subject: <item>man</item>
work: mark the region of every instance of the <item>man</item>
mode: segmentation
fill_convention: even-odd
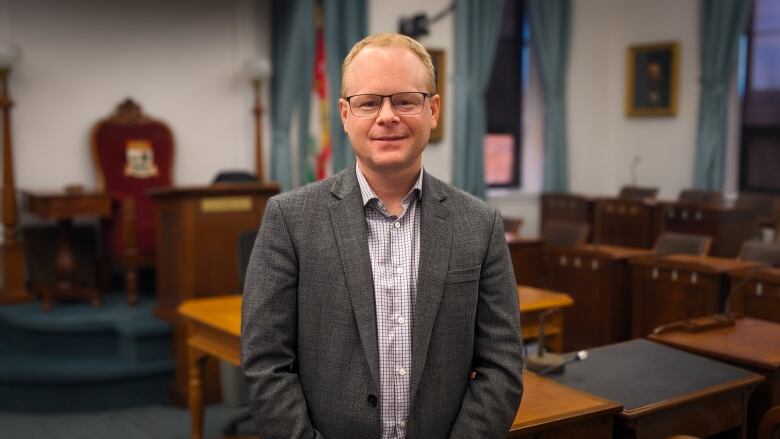
[[[344,61],[340,107],[342,122],[358,161],[334,177],[270,199],[248,268],[243,308],[242,363],[250,385],[251,411],[262,438],[478,438],[505,437],[522,395],[522,356],[516,288],[500,215],[480,201],[422,172],[421,156],[440,113],[430,56],[418,42],[396,34],[379,34],[357,43]]]

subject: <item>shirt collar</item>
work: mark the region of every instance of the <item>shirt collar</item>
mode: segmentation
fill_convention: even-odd
[[[364,206],[365,206],[373,199],[379,200],[379,199],[365,178],[357,162],[356,161],[355,170],[359,185]],[[424,170],[421,168],[417,179],[414,185],[408,193],[404,197],[406,200],[412,193],[416,192],[419,198],[420,194],[421,196],[422,180]]]

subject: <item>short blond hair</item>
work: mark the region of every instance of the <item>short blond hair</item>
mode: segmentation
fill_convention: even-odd
[[[360,51],[367,47],[391,47],[404,48],[410,50],[424,65],[426,72],[426,79],[428,92],[432,93],[436,93],[436,88],[434,67],[429,53],[419,42],[407,36],[395,33],[378,33],[365,38],[355,44],[345,58],[342,65],[341,88],[341,96],[345,97],[346,91],[345,80],[346,72],[353,61]]]

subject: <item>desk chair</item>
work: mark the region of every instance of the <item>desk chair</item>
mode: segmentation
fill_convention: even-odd
[[[552,220],[547,222],[544,226],[542,234],[542,240],[547,247],[568,247],[585,244],[587,240],[590,230],[590,225],[586,223],[574,222],[566,221]]]
[[[217,174],[213,181],[213,184],[232,183],[253,182],[257,182],[257,178],[254,174],[244,171],[222,171]]]
[[[743,243],[737,258],[739,260],[752,261],[759,262],[778,267],[780,267],[780,243],[775,242],[775,243],[756,241],[746,241]]]
[[[663,232],[657,239],[653,251],[659,255],[680,254],[686,254],[702,256],[706,256],[710,249],[712,242],[712,238],[707,236],[700,235],[670,232]]]
[[[656,199],[659,189],[655,187],[650,187],[632,186],[628,185],[622,187],[619,193],[618,198],[622,199],[642,201],[648,199]]]
[[[759,424],[757,436],[757,439],[780,439],[780,406],[775,406],[766,412],[762,418]]]
[[[510,217],[504,217],[503,221],[505,233],[510,234],[516,236],[520,236],[521,231],[523,223],[523,218],[515,217],[516,218]]]
[[[681,191],[678,197],[679,202],[701,205],[719,205],[723,204],[723,197],[721,192],[717,191],[710,191],[691,189],[686,189]]]
[[[107,287],[112,258],[120,261],[125,273],[125,288],[130,305],[138,301],[138,265],[155,265],[156,240],[154,204],[147,194],[148,189],[171,186],[174,151],[174,140],[170,129],[166,124],[146,116],[139,105],[129,98],[118,106],[114,114],[96,124],[92,134],[92,156],[99,189],[108,192],[114,203],[112,216],[104,223],[102,240],[104,248],[103,284]]]
[[[242,285],[244,285],[247,268],[257,234],[257,230],[248,230],[240,234],[237,242],[239,278]],[[235,437],[239,426],[245,422],[251,421],[252,417],[248,408],[232,418],[223,429],[223,433],[225,437]],[[246,392],[246,387],[239,390]]]

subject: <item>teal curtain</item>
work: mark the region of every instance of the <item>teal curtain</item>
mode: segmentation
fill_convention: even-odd
[[[570,0],[531,0],[529,6],[536,59],[541,80],[545,104],[543,187],[544,191],[566,192],[568,188],[568,151],[566,125],[566,111],[565,90],[570,32],[570,23],[571,5]]]
[[[352,162],[354,156],[346,134],[344,133],[338,110],[338,102],[340,95],[341,73],[341,64],[353,45],[367,35],[367,9],[366,0],[325,0],[323,4],[324,12],[324,31],[330,112],[330,127],[332,150],[332,161],[334,174],[338,172]]]
[[[500,30],[504,0],[455,0],[455,47],[453,137],[453,184],[463,190],[481,198],[485,197],[485,187],[483,161],[484,138],[486,131],[486,118],[485,95],[492,71],[494,56]]]
[[[724,175],[724,167],[728,117],[728,90],[737,62],[739,37],[745,26],[749,10],[749,0],[700,0],[700,45],[701,89],[693,184],[695,188],[709,190],[722,190]]]
[[[299,131],[299,144],[304,146],[307,140],[308,110],[312,78],[312,67],[314,52],[314,0],[275,0],[272,4],[272,53],[273,75],[271,82],[272,152],[271,178],[280,184],[283,190],[288,190],[299,183],[293,181],[290,130],[293,115],[297,107],[299,114],[306,116],[306,122]]]

